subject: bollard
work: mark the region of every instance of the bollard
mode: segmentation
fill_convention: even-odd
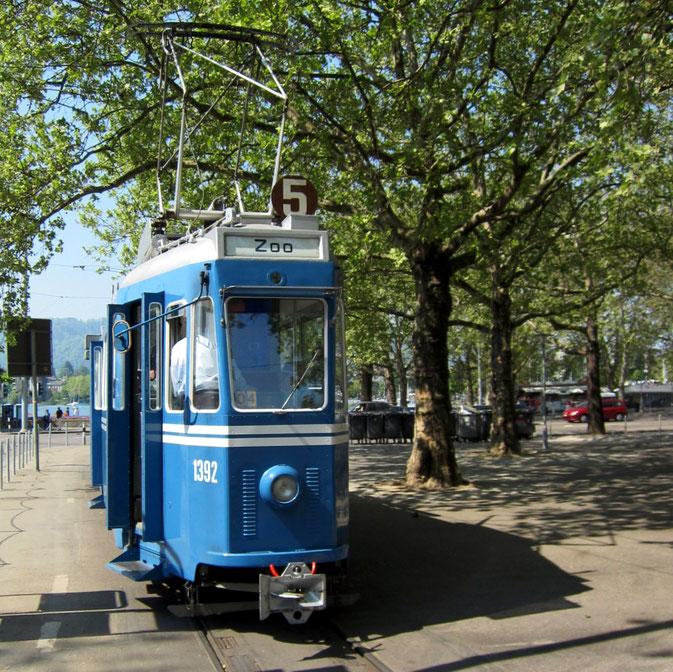
[[[48,448],[51,448],[52,432],[52,424],[50,421],[48,429]]]
[[[5,443],[4,439],[0,441],[0,490],[3,489],[4,475],[4,455]]]
[[[65,427],[65,447],[68,447],[68,425],[66,422]]]
[[[18,442],[20,446],[20,436],[14,435],[13,447],[12,464],[13,474],[16,475],[16,462],[17,446],[17,442]]]
[[[82,445],[86,445],[86,428],[84,423],[83,422],[81,426],[82,436]]]

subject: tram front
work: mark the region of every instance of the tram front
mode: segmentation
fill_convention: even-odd
[[[237,251],[235,264],[224,263],[220,270],[221,321],[225,338],[223,357],[225,380],[222,403],[226,418],[227,512],[227,548],[209,550],[208,572],[216,576],[231,567],[249,568],[259,572],[260,615],[281,611],[290,622],[303,622],[313,610],[324,608],[330,581],[337,585],[343,581],[348,550],[348,450],[343,303],[337,268],[329,259],[324,232],[311,232],[319,244],[308,243],[309,249],[320,250],[318,258],[306,258],[305,251],[296,256],[292,253],[306,243],[295,228],[272,228],[273,236],[254,227],[224,231],[224,248]],[[225,281],[236,276],[236,285]],[[226,237],[237,237],[233,245]]]

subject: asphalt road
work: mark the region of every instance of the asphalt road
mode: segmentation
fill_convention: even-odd
[[[523,457],[491,458],[484,443],[461,443],[455,446],[460,467],[472,486],[440,491],[406,491],[403,480],[410,444],[351,445],[351,589],[361,594],[357,605],[323,614],[353,646],[393,672],[446,672],[475,669],[481,672],[670,671],[673,663],[673,417],[635,416],[626,423],[609,423],[607,437],[587,437],[586,427],[553,420],[547,451],[542,448],[540,434],[525,443]],[[186,670],[208,672],[215,668],[198,628],[188,621],[172,619],[161,600],[103,566],[117,553],[104,523],[104,511],[86,508],[95,491],[88,486],[88,449],[80,445],[43,447],[41,472],[26,468],[0,491],[0,670]],[[261,625],[253,616],[222,621],[215,638],[244,669],[341,671],[358,666],[358,658],[321,630],[321,619],[305,630],[270,619]]]
[[[673,670],[673,421],[655,416],[641,417],[627,423],[609,423],[607,437],[587,437],[585,427],[554,421],[548,450],[542,448],[540,436],[524,443],[524,457],[490,458],[485,442],[456,444],[458,464],[472,486],[438,492],[407,491],[403,484],[404,469],[410,448],[408,444],[354,445],[351,452],[353,505],[352,573],[363,597],[357,611],[343,616],[344,629],[365,646],[371,646],[391,669],[440,672],[470,670],[506,672],[592,670]]]

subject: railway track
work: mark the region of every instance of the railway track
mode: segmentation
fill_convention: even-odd
[[[349,641],[330,618],[328,612],[314,614],[306,625],[292,626],[279,617],[260,622],[256,613],[249,612],[235,615],[196,617],[193,621],[206,651],[214,665],[214,669],[229,672],[315,672],[322,670],[329,672],[391,672],[390,668],[377,658],[375,652],[366,649],[357,643]]]

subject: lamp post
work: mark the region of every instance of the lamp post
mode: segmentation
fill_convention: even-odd
[[[546,369],[546,334],[539,334],[542,352],[542,400],[543,422],[542,444],[544,449],[548,449],[547,420],[546,391],[547,374]]]

